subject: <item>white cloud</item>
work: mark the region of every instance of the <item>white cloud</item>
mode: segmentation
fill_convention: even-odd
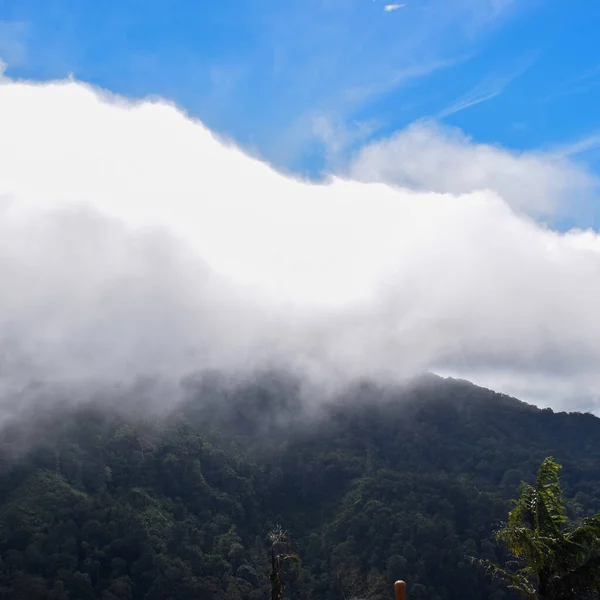
[[[388,4],[384,6],[384,11],[389,12],[391,12],[407,6],[406,4]]]
[[[519,155],[473,143],[458,134],[419,124],[389,141],[365,149],[353,165],[356,176],[408,185],[415,189],[333,178],[327,185],[313,185],[280,174],[227,143],[164,102],[131,103],[72,81],[36,85],[4,79],[0,84],[0,274],[3,290],[0,311],[0,383],[7,388],[31,379],[122,379],[141,373],[179,374],[207,366],[248,370],[260,364],[285,364],[333,377],[404,375],[429,368],[515,389],[543,403],[589,406],[600,379],[596,369],[600,356],[600,239],[594,232],[558,234],[515,212],[511,207],[528,211],[548,210],[590,184],[588,175],[564,158],[532,154]]]
[[[385,182],[418,190],[457,194],[463,194],[476,190],[489,189],[497,193],[515,210],[535,216],[546,216],[572,210],[590,198],[597,185],[595,178],[585,170],[569,160],[563,152],[512,152],[496,146],[474,143],[458,129],[441,126],[433,122],[420,122],[411,126],[388,139],[368,145],[359,151],[350,168],[350,174],[359,180]]]

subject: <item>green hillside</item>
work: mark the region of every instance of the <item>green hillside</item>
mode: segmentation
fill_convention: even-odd
[[[178,600],[205,599],[256,600],[266,598],[269,591],[267,534],[277,523],[289,530],[302,561],[301,572],[289,570],[287,592],[291,599],[336,600],[389,598],[394,579],[406,579],[410,599],[461,600],[513,597],[497,582],[491,582],[470,558],[504,560],[503,550],[492,541],[493,530],[507,517],[509,498],[516,496],[520,480],[532,481],[541,461],[550,454],[564,465],[562,480],[571,518],[577,519],[600,510],[600,420],[590,415],[557,413],[539,409],[464,382],[427,377],[406,388],[384,388],[368,383],[354,386],[323,405],[317,393],[307,395],[293,378],[269,372],[251,383],[233,385],[217,375],[186,382],[186,402],[166,418],[149,418],[125,398],[118,408],[95,404],[36,413],[2,431],[0,489],[0,597],[10,599],[93,599]]]

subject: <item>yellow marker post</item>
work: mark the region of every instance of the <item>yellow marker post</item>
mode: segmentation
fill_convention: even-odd
[[[398,600],[405,600],[406,598],[406,584],[403,580],[399,580],[395,582],[394,587],[395,599]]]

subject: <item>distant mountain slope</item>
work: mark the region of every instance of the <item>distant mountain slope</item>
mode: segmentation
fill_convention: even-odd
[[[290,530],[303,561],[302,574],[289,573],[288,593],[292,599],[388,598],[395,578],[407,580],[411,599],[499,599],[513,597],[470,564],[469,556],[503,559],[502,550],[491,541],[492,530],[507,514],[507,499],[514,496],[521,479],[532,480],[542,459],[551,454],[564,465],[563,481],[571,515],[576,518],[600,509],[600,419],[584,414],[552,413],[465,382],[428,376],[401,387],[383,387],[364,381],[323,402],[317,390],[307,393],[299,381],[282,373],[265,373],[250,382],[234,383],[219,374],[186,381],[187,399],[175,412],[161,419],[143,416],[134,397],[109,407],[94,403],[35,414],[27,422],[4,430],[0,436],[3,469],[0,478],[0,595],[4,598],[51,599],[122,598],[145,600],[200,598],[258,600],[268,593],[265,534],[277,522]]]

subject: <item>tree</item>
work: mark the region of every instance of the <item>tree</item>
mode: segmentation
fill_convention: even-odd
[[[296,563],[300,562],[299,557],[295,554],[290,554],[291,541],[288,533],[281,528],[278,524],[269,534],[268,537],[271,544],[271,573],[270,577],[271,583],[271,600],[284,600],[284,564],[289,561]]]
[[[492,574],[503,579],[513,588],[519,591],[531,600],[556,600],[597,597],[600,592],[600,513],[584,519],[577,525],[568,525],[559,480],[560,465],[551,457],[547,457],[539,468],[535,487],[523,482],[521,495],[509,515],[507,523],[496,534],[497,539],[505,543],[509,551],[516,559],[517,570],[509,570],[496,565],[489,561],[484,562]]]

